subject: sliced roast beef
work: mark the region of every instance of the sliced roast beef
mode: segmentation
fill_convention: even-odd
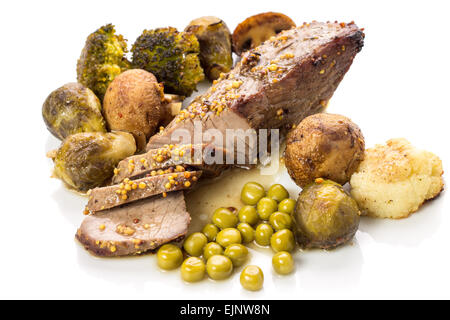
[[[190,220],[190,216],[186,209],[183,191],[170,192],[166,198],[160,195],[107,210],[86,217],[77,232],[76,237],[84,246],[88,250],[97,256],[120,256],[138,254],[154,249],[165,243],[183,238],[187,233]]]
[[[194,127],[201,128],[204,134],[208,129],[217,129],[223,136],[221,141],[215,140],[215,145],[230,149],[226,142],[227,138],[234,142],[234,152],[242,152],[242,146],[255,148],[255,143],[244,132],[249,129],[289,129],[292,125],[297,124],[305,117],[323,110],[350,66],[355,56],[363,46],[364,33],[354,24],[313,22],[281,33],[244,54],[242,59],[230,73],[221,76],[206,93],[198,97],[184,110],[161,132],[152,137],[147,146],[147,150],[159,148],[166,144],[180,143],[178,136],[183,132],[188,132],[191,136],[187,143],[198,143],[199,139],[194,133]],[[240,133],[233,132],[236,137],[230,137],[226,133],[226,129],[243,129]],[[211,137],[205,136],[199,138],[204,143],[210,143]]]
[[[86,209],[92,212],[102,211],[108,209],[128,203],[143,199],[160,194],[166,194],[170,192],[187,189],[191,188],[198,180],[203,172],[199,171],[184,171],[150,176],[135,180],[126,179],[120,184],[92,189],[89,195],[89,200]]]
[[[173,171],[180,167],[185,168],[194,168],[203,171],[202,177],[213,177],[218,175],[225,166],[220,164],[225,163],[226,151],[222,149],[218,149],[211,145],[200,145],[196,146],[190,145],[184,145],[180,146],[176,145],[165,146],[157,149],[150,150],[146,153],[129,157],[119,162],[114,174],[112,182],[116,184],[120,183],[126,178],[133,179],[142,177],[153,172],[155,173],[159,171],[168,169]],[[221,158],[218,162],[214,160]]]

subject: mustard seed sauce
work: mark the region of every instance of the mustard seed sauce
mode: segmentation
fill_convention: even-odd
[[[186,203],[188,211],[192,218],[188,234],[192,232],[201,231],[205,224],[210,220],[213,213],[218,207],[234,208],[239,209],[244,205],[240,199],[240,192],[245,183],[250,181],[254,181],[259,183],[268,189],[270,185],[276,182],[277,178],[285,169],[284,165],[280,161],[280,166],[277,173],[273,175],[262,175],[259,166],[251,169],[233,168],[223,173],[219,178],[211,180],[200,181],[198,186],[193,190],[186,193]]]

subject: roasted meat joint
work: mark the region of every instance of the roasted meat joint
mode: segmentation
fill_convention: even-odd
[[[42,113],[46,126],[54,136],[62,141],[60,149],[48,152],[55,165],[53,176],[61,179],[65,185],[88,196],[84,219],[76,232],[76,239],[93,255],[103,257],[138,255],[157,250],[158,267],[167,270],[180,268],[182,280],[189,282],[201,281],[206,276],[215,280],[229,278],[235,268],[246,265],[239,279],[245,289],[255,291],[263,288],[264,276],[259,266],[247,265],[249,257],[248,243],[271,247],[274,252],[272,263],[274,271],[282,276],[295,271],[295,248],[332,250],[353,240],[363,216],[390,218],[404,218],[417,211],[423,202],[434,198],[443,190],[442,163],[434,154],[416,149],[405,139],[390,140],[386,145],[366,150],[363,130],[347,116],[323,112],[364,44],[365,34],[355,23],[314,22],[297,25],[293,19],[281,13],[267,12],[244,19],[231,33],[225,21],[216,17],[195,18],[182,32],[172,27],[144,30],[128,51],[127,41],[111,24],[105,25],[88,36],[77,65],[77,83],[69,83],[51,92],[43,106]],[[272,178],[241,181],[236,176],[265,167],[269,156],[283,164],[279,167],[299,188],[288,190]],[[209,223],[199,227],[196,215],[191,216],[188,210],[195,214],[209,215]],[[208,193],[218,186],[228,191],[220,199]],[[200,81],[210,81],[208,88],[194,94]],[[415,194],[417,198],[405,205],[406,194]],[[390,190],[388,199],[378,190]],[[225,181],[238,181],[231,189]],[[415,184],[422,192],[412,192]]]
[[[282,129],[286,131],[307,116],[323,110],[358,53],[363,46],[364,34],[355,24],[343,25],[335,23],[322,23],[314,22],[300,27],[284,31],[266,41],[259,46],[244,53],[240,62],[227,74],[222,74],[204,94],[196,98],[186,109],[182,110],[165,129],[151,137],[147,146],[147,151],[180,141],[174,141],[175,131],[189,132],[193,140],[184,142],[194,144],[194,125],[196,121],[200,122],[202,131],[215,130],[219,131],[224,140],[214,142],[222,147],[226,146],[226,131],[230,129],[245,131],[249,129]],[[238,150],[226,150],[230,152]],[[204,143],[210,142],[205,139]]]

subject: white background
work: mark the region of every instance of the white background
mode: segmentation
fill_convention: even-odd
[[[252,262],[261,266],[266,276],[264,291],[249,293],[241,289],[237,274],[230,280],[218,283],[206,280],[196,285],[183,284],[177,273],[164,273],[158,270],[153,256],[123,259],[100,259],[91,257],[74,240],[74,234],[83,217],[81,213],[85,199],[66,191],[57,179],[50,179],[51,163],[44,155],[47,151],[58,146],[57,140],[50,136],[42,121],[41,106],[48,94],[63,84],[76,80],[75,65],[87,35],[102,25],[112,21],[132,44],[143,29],[172,26],[182,29],[194,18],[205,15],[215,15],[225,20],[231,30],[247,16],[266,11],[277,11],[290,15],[298,24],[310,20],[354,21],[366,30],[365,46],[331,100],[329,112],[347,115],[362,128],[368,147],[394,137],[405,137],[417,146],[434,152],[442,158],[446,170],[449,165],[449,122],[450,26],[446,1],[280,1],[91,1],[2,1],[0,12],[1,47],[0,54],[1,161],[0,276],[0,298],[185,298],[208,299],[214,298],[287,299],[318,298],[450,298],[450,258],[448,250],[450,242],[450,217],[448,196],[445,191],[438,199],[426,205],[411,218],[400,221],[363,219],[353,244],[331,252],[314,251],[296,254],[297,268],[296,273],[284,278],[272,274],[269,252],[252,252]],[[298,191],[290,184],[290,191],[294,194]]]

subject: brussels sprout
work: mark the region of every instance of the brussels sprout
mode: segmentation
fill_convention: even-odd
[[[108,86],[117,75],[130,68],[130,63],[125,56],[127,52],[127,44],[123,36],[116,34],[113,24],[108,24],[100,28],[88,36],[84,47],[77,63],[77,81],[91,89],[102,102],[105,93]]]
[[[42,108],[42,114],[46,125],[49,131],[56,137],[61,140],[72,134],[83,132],[106,132],[105,122],[101,112],[101,104],[99,100],[90,89],[78,83],[69,83],[51,92],[45,101]]]
[[[299,196],[294,214],[296,239],[300,246],[307,248],[314,248],[331,249],[347,242],[352,239],[358,228],[360,219],[360,214],[357,204],[354,199],[349,196],[340,185],[330,180],[319,179],[314,183],[309,185],[303,189]]]
[[[231,70],[233,61],[232,58],[231,35],[230,31],[224,21],[216,17],[206,16],[194,20],[186,27],[185,31],[195,34],[200,44],[200,60],[205,73],[210,80],[215,80],[220,77],[220,73],[226,73]]]
[[[86,191],[92,188],[100,186],[108,179],[113,176],[115,166],[123,159],[134,154],[136,150],[135,140],[131,134],[123,132],[101,133],[80,133],[72,135],[66,138],[56,153],[54,160],[55,169],[54,170],[55,175],[72,187],[80,191]]]

